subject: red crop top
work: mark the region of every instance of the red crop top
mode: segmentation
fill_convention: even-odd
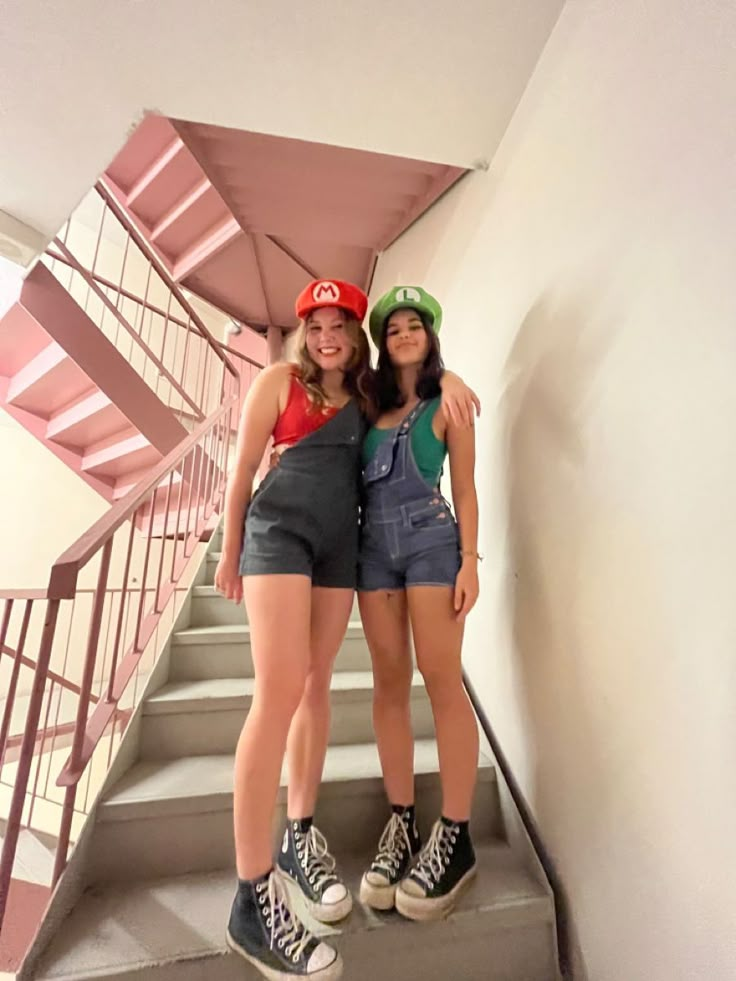
[[[340,410],[334,407],[326,407],[321,410],[312,403],[307,392],[298,380],[296,374],[292,374],[288,399],[286,407],[280,415],[274,428],[273,434],[274,448],[283,445],[293,445],[306,436],[318,429],[333,417]]]

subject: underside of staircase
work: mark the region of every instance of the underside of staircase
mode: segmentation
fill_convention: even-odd
[[[0,322],[0,406],[108,501],[120,498],[157,462],[187,436],[187,430],[173,413],[44,264],[39,262],[20,286],[18,295]]]
[[[368,287],[377,256],[463,175],[464,169],[453,166],[174,119],[147,114],[105,172],[104,181],[178,283],[262,334],[271,326],[288,333],[298,325],[292,302],[311,278],[340,278]]]
[[[97,807],[61,881],[37,943],[19,977],[23,981],[101,981],[114,978],[131,981],[231,981],[259,976],[225,947],[225,924],[235,885],[232,828],[232,775],[235,745],[254,690],[249,629],[243,609],[216,595],[212,584],[221,538],[217,532],[125,737]],[[295,895],[296,906],[315,931],[327,936],[342,952],[349,981],[373,981],[377,978],[434,981],[555,981],[557,976],[554,904],[547,882],[510,836],[498,773],[487,750],[482,750],[471,825],[478,856],[479,875],[456,909],[445,921],[422,924],[408,922],[395,913],[380,914],[362,906],[357,899],[360,877],[372,857],[388,813],[371,723],[372,679],[369,656],[356,606],[333,673],[331,737],[316,817],[352,889],[356,904],[347,921],[328,928],[311,921]],[[420,676],[415,673],[412,694],[418,820],[425,838],[440,808],[440,789],[431,708]],[[274,842],[279,841],[285,810],[285,777],[283,773]]]

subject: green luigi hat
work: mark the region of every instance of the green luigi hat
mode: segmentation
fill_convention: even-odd
[[[435,334],[439,333],[442,320],[442,309],[438,301],[430,294],[420,287],[410,286],[395,286],[381,297],[376,303],[370,313],[369,326],[371,336],[376,346],[380,346],[381,337],[387,318],[395,311],[399,309],[413,309],[426,316]]]

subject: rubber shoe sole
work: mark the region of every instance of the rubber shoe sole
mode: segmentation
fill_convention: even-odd
[[[340,921],[346,918],[352,910],[353,902],[351,893],[347,891],[344,899],[338,903],[322,904],[315,902],[304,894],[297,879],[284,869],[279,868],[280,874],[296,885],[304,903],[312,916],[321,923],[332,924]]]
[[[443,919],[452,911],[463,893],[472,883],[477,871],[477,866],[473,865],[450,892],[443,896],[435,899],[430,899],[414,896],[404,891],[400,883],[396,891],[395,905],[398,912],[406,918],[417,921],[426,921]]]
[[[280,971],[263,964],[257,957],[251,954],[236,942],[228,930],[226,934],[226,941],[231,950],[249,962],[258,970],[261,975],[270,981],[295,981],[295,979],[308,979],[308,981],[339,981],[343,973],[343,963],[341,955],[337,953],[334,961],[323,969],[315,972],[304,974]]]
[[[389,911],[393,909],[395,905],[395,898],[398,884],[382,886],[377,886],[369,882],[365,873],[361,880],[360,891],[360,899],[363,904],[373,909],[381,911]]]

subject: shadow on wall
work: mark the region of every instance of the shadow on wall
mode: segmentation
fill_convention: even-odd
[[[595,784],[602,771],[596,759],[606,750],[591,714],[586,708],[586,672],[595,671],[594,652],[584,649],[591,632],[578,602],[586,534],[585,500],[591,492],[590,425],[600,395],[603,371],[614,332],[610,323],[596,321],[594,304],[583,296],[563,301],[551,295],[541,297],[525,315],[505,365],[504,390],[500,410],[505,432],[508,503],[508,568],[506,603],[518,684],[519,707],[524,718],[530,780],[525,792],[554,865],[564,873],[563,859],[573,841],[576,852],[576,877],[593,883],[598,848],[603,846],[595,823],[616,787]],[[561,912],[575,979],[587,977],[565,895]]]

